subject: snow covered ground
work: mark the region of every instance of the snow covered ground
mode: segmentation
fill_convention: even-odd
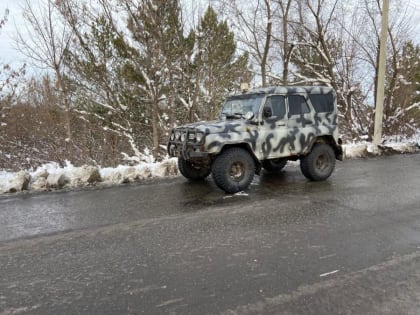
[[[35,170],[22,171],[18,172],[10,172],[0,171],[0,194],[7,193],[12,193],[24,191],[44,191],[75,187],[81,187],[91,185],[115,185],[144,180],[149,178],[177,176],[178,172],[176,159],[172,158],[158,163],[144,163],[133,166],[127,166],[121,165],[115,168],[102,168],[91,166],[76,167],[70,164],[63,167],[59,167],[58,163],[52,162],[39,167]],[[364,158],[389,154],[399,154],[420,152],[420,135],[410,139],[390,139],[385,141],[384,145],[378,146],[368,143],[347,144],[343,146],[346,159]]]

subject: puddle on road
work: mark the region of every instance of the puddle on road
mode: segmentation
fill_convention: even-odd
[[[325,191],[332,184],[325,183],[315,185],[304,178],[299,169],[295,167],[291,167],[278,174],[270,174],[263,171],[260,176],[255,176],[253,181],[248,189],[244,192],[240,192],[236,194],[228,194],[219,189],[210,177],[203,182],[191,182],[187,180],[179,185],[180,193],[184,200],[181,203],[182,212],[194,212],[206,207],[227,205],[231,204],[235,204],[257,200],[271,198],[276,198],[280,195],[295,195],[310,191],[319,190]]]

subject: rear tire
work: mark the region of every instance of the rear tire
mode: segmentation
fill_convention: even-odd
[[[236,193],[245,189],[249,186],[253,179],[255,172],[255,162],[249,153],[244,149],[236,147],[232,147],[227,149],[218,156],[213,163],[212,170],[212,176],[217,186],[228,193]]]
[[[313,147],[310,153],[306,156],[301,158],[300,165],[301,170],[304,176],[313,181],[321,181],[327,179],[332,173],[335,167],[335,162],[336,158],[333,149],[329,145],[321,143],[316,143]]]
[[[285,158],[278,158],[276,159],[271,159],[262,161],[262,165],[265,170],[271,173],[278,173],[285,167],[287,163],[287,159]]]
[[[206,178],[210,173],[212,168],[208,167],[199,167],[179,156],[178,161],[178,168],[181,174],[186,178],[192,180],[202,180]]]

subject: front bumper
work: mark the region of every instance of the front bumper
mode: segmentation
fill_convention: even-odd
[[[200,146],[198,145],[192,145],[182,144],[174,142],[169,142],[167,147],[168,153],[170,157],[182,157],[187,160],[194,159],[198,159],[207,158],[210,154],[206,152],[202,152]]]
[[[200,141],[196,141],[196,137],[195,136],[199,131],[192,129],[183,129],[179,128],[171,131],[170,140],[168,141],[167,150],[169,156],[174,157],[181,157],[187,160],[202,159],[207,159],[210,154],[204,151],[204,146],[205,136],[203,135]],[[175,132],[180,136],[176,137]]]

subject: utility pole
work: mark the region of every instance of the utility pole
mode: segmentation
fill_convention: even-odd
[[[376,105],[375,117],[374,134],[374,144],[378,146],[381,142],[382,136],[383,106],[384,102],[385,75],[386,57],[386,49],[388,25],[389,4],[389,0],[383,0],[382,18],[381,27],[381,32],[379,52],[378,77],[377,82]]]

